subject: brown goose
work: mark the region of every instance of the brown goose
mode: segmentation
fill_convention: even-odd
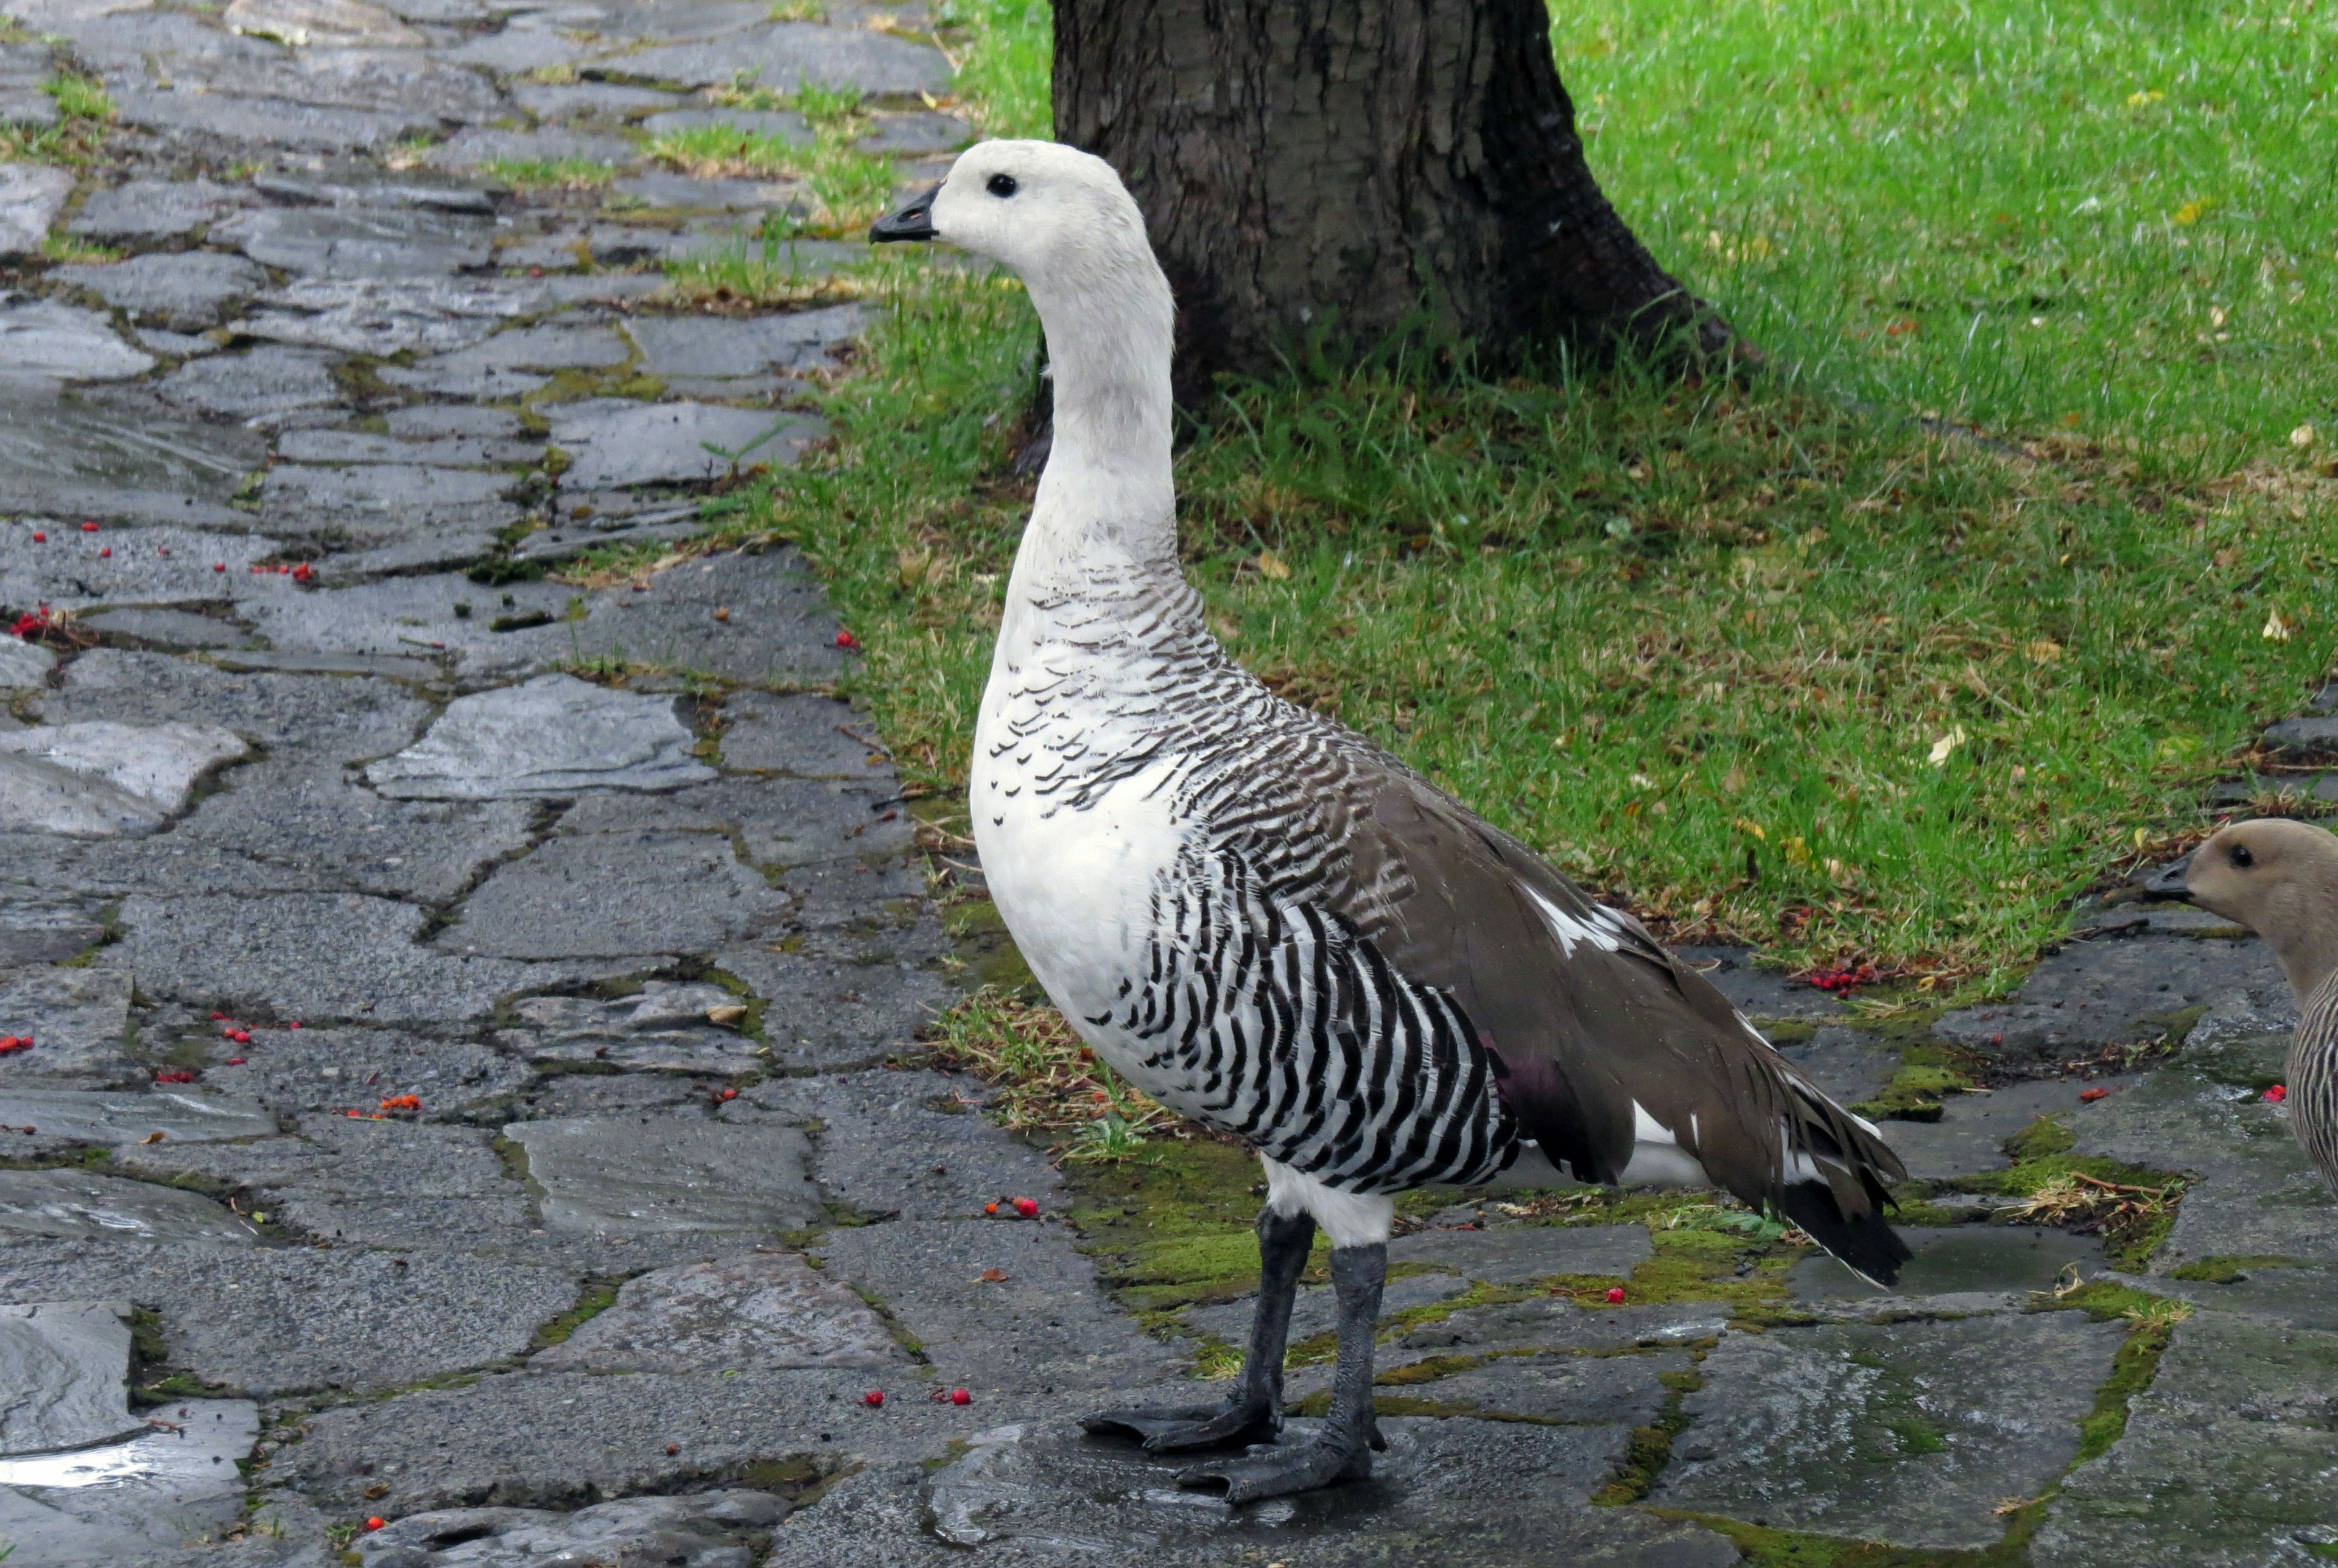
[[[2338,836],[2304,821],[2272,818],[2230,824],[2196,849],[2184,876],[2190,900],[2260,933],[2273,948],[2296,996],[2303,1019],[2286,1062],[2286,1102],[2292,1131],[2333,1191],[2338,1192]]]
[[[1021,276],[1046,326],[1055,380],[1056,436],[1009,584],[968,785],[976,837],[992,895],[1024,957],[1074,1026],[1115,1069],[1173,1109],[1246,1141],[1262,1159],[1269,1196],[1259,1223],[1263,1278],[1245,1367],[1222,1407],[1109,1411],[1088,1420],[1090,1431],[1136,1436],[1155,1452],[1227,1448],[1272,1436],[1282,1426],[1282,1358],[1293,1293],[1319,1225],[1331,1240],[1340,1333],[1332,1414],[1313,1440],[1201,1464],[1181,1477],[1240,1501],[1317,1487],[1370,1467],[1373,1340],[1397,1192],[1558,1165],[1584,1182],[1709,1183],[1790,1219],[1862,1274],[1889,1283],[1909,1253],[1881,1213],[1901,1166],[1870,1125],[1835,1104],[1776,1054],[1706,981],[1676,961],[1631,917],[1598,905],[1517,839],[1492,828],[1365,738],[1278,698],[1226,657],[1178,563],[1172,466],[1172,299],[1135,204],[1108,164],[1053,142],[994,141],[964,152],[945,181],[873,229],[875,240],[944,240],[997,260]]]

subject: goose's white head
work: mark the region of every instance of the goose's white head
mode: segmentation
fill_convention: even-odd
[[[1166,295],[1138,207],[1110,164],[1076,148],[1044,141],[999,140],[977,143],[961,154],[944,181],[873,226],[872,241],[938,240],[993,259],[1017,272],[1042,300],[1048,294],[1139,284]]]

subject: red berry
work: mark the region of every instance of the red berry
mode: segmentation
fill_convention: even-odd
[[[241,1065],[246,1064],[246,1058],[240,1056],[228,1059],[226,1065]]]
[[[726,1088],[721,1092],[720,1099],[726,1102],[737,1098],[738,1091],[734,1088]]]
[[[213,1012],[210,1016],[212,1021],[225,1021],[228,1015],[223,1013],[218,1012]]]
[[[873,1407],[882,1406],[886,1397],[880,1390],[870,1390],[862,1396],[862,1403],[866,1406]]]
[[[835,638],[835,646],[841,650],[849,652],[859,652],[862,646],[858,639],[849,631],[840,630]]]
[[[2088,1088],[2080,1093],[2079,1099],[2085,1102],[2093,1102],[2107,1096],[2111,1091],[2107,1088],[2098,1086]]]
[[[1623,1287],[1613,1287],[1606,1291],[1606,1299],[1610,1304],[1620,1305],[1626,1300],[1626,1292]]]
[[[996,1215],[998,1211],[998,1204],[995,1201],[985,1204],[984,1212],[987,1215]]]
[[[290,1021],[287,1025],[288,1029],[298,1030],[303,1027],[302,1024],[298,1021]]]
[[[100,554],[101,558],[110,558],[112,554],[110,546],[101,549]]]
[[[971,1396],[968,1390],[963,1387],[951,1389],[948,1401],[955,1406],[966,1406],[971,1404]]]
[[[37,532],[32,536],[34,543],[45,543],[47,537],[44,532]]]
[[[2285,1101],[2286,1090],[2284,1085],[2275,1084],[2266,1090],[2263,1097],[2265,1102],[2273,1103],[2280,1103]]]
[[[217,573],[224,573],[227,569],[225,563],[219,563],[214,565],[213,570]]]
[[[95,533],[100,531],[100,524],[93,521],[85,521],[81,525],[81,531],[87,533]]]
[[[1027,1197],[1014,1199],[1013,1206],[1018,1214],[1027,1219],[1034,1218],[1038,1214],[1039,1205],[1033,1200]]]
[[[365,1522],[365,1530],[369,1533],[380,1530],[385,1527],[387,1522],[378,1516],[370,1516]]]

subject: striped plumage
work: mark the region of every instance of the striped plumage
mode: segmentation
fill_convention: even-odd
[[[1091,1423],[1169,1449],[1223,1446],[1279,1429],[1281,1367],[1291,1294],[1318,1225],[1332,1241],[1341,1342],[1331,1421],[1314,1444],[1189,1471],[1237,1500],[1321,1485],[1369,1466],[1372,1335],[1395,1192],[1556,1164],[1582,1181],[1709,1182],[1787,1216],[1870,1277],[1888,1281],[1908,1252],[1881,1214],[1901,1166],[1870,1126],[1835,1105],[1772,1050],[1704,978],[1677,963],[1629,916],[1600,906],[1537,857],[1359,735],[1277,697],[1225,656],[1177,562],[1170,441],[1171,300],[1133,201],[1101,161],[1046,142],[988,142],[963,153],[942,186],[877,227],[877,239],[945,239],[1003,261],[1024,278],[1047,330],[1056,381],[1054,444],[1007,590],[968,783],[975,835],[995,903],[1040,983],[1104,1060],[1163,1102],[1256,1148],[1268,1173],[1261,1301],[1243,1375],[1227,1406],[1212,1411],[1115,1411]]]
[[[2338,836],[2303,820],[2271,818],[2230,824],[2195,850],[2184,877],[2189,898],[2261,934],[2274,950],[2300,1006],[2301,1023],[2285,1065],[2286,1112],[2293,1132],[2333,1192],[2338,1192]]]

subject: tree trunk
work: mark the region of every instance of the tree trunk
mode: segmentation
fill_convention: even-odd
[[[1728,326],[1658,266],[1596,187],[1553,59],[1546,0],[1055,0],[1054,99],[1056,136],[1112,162],[1136,196],[1179,303],[1178,398],[1195,407],[1219,371],[1269,375],[1320,341],[1365,350],[1410,332],[1448,348],[1469,346],[1480,370],[1507,370],[1530,349],[1560,342],[1603,356],[1621,344],[1721,357],[1734,346]]]

